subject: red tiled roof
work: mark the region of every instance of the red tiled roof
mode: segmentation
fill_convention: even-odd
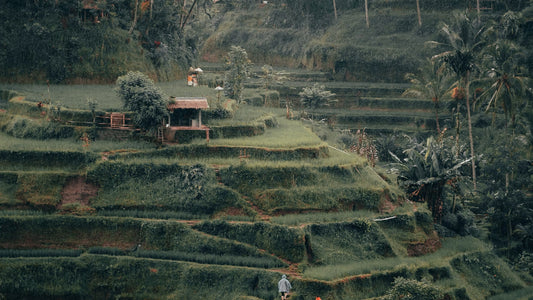
[[[178,109],[204,109],[209,108],[208,101],[207,103],[207,98],[201,97],[175,97],[171,98],[171,101],[167,108],[171,110]]]

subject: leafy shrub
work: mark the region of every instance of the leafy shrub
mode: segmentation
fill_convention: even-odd
[[[486,297],[518,289],[523,288],[523,282],[518,278],[516,274],[511,271],[507,264],[491,252],[475,252],[460,255],[450,261],[451,265],[458,274],[463,278],[465,282],[476,288],[480,294],[480,297]]]
[[[211,126],[212,136],[214,138],[230,138],[246,136],[247,137],[261,135],[265,133],[266,127],[264,123],[258,123],[252,124],[241,124],[243,125],[236,124],[229,126]]]
[[[413,215],[405,214],[398,214],[400,215],[396,215],[396,218],[385,221],[381,223],[380,224],[385,227],[389,227],[398,228],[407,231],[414,232],[415,229],[417,224],[415,217]]]
[[[92,254],[111,255],[118,256],[122,256],[127,254],[127,252],[121,249],[116,248],[104,247],[92,247],[88,249],[88,253]]]
[[[77,257],[82,254],[83,250],[58,249],[31,249],[27,250],[9,249],[0,249],[0,257],[11,257],[15,258],[20,257]]]
[[[323,224],[312,224],[305,229],[309,232],[310,240],[310,247],[312,254],[311,259],[317,263],[330,264],[342,264],[351,261],[360,261],[364,259],[390,257],[395,255],[388,241],[383,233],[376,224],[365,220],[355,220],[351,222],[346,222]]]
[[[327,145],[318,145],[314,147],[300,147],[285,149],[274,149],[259,147],[248,147],[227,145],[201,144],[192,144],[188,145],[179,145],[166,147],[162,149],[135,152],[123,154],[119,153],[109,156],[109,160],[110,166],[101,166],[94,169],[107,168],[112,168],[115,163],[118,168],[122,164],[127,164],[121,160],[130,160],[134,158],[144,158],[148,156],[155,158],[159,157],[166,158],[206,158],[204,157],[238,158],[244,149],[249,156],[254,159],[269,160],[289,160],[316,159],[323,156],[328,153],[328,149]]]
[[[343,185],[338,186],[324,187],[320,186],[296,187],[285,188],[259,189],[253,193],[254,203],[263,209],[273,211],[278,210],[299,211],[308,209],[329,210],[351,210],[360,209],[377,210],[379,205],[382,191],[378,190],[359,188]]]
[[[304,233],[300,230],[294,229],[284,226],[269,224],[270,223],[257,222],[252,224],[242,223],[235,224],[224,221],[216,221],[212,222],[203,222],[195,226],[194,228],[210,234],[250,244],[295,262],[299,262],[303,259],[305,250],[303,237]]]
[[[271,255],[262,252],[253,246],[232,240],[204,234],[192,229],[189,225],[168,221],[160,222],[143,222],[141,235],[143,236],[143,240],[142,247],[150,250],[173,251],[177,253],[189,253],[191,258],[197,253],[198,257],[204,255],[219,255],[236,256],[272,259]]]
[[[233,111],[220,106],[218,106],[213,109],[207,110],[203,112],[202,111],[202,115],[207,122],[211,119],[231,119],[234,115]]]
[[[68,258],[0,258],[2,284],[0,290],[9,299],[29,298],[46,299],[68,298],[72,299],[91,298],[105,299],[110,298],[155,299],[167,298],[204,299],[208,300],[223,299],[238,299],[243,296],[254,296],[263,299],[274,299],[277,294],[273,287],[279,279],[277,273],[261,269],[214,265],[208,266],[201,264],[164,260],[145,259],[137,257],[115,257],[88,254],[80,257]]]
[[[204,219],[209,217],[209,215],[205,215],[187,212],[179,212],[164,210],[159,210],[149,211],[145,210],[125,209],[103,209],[96,211],[96,215],[100,216],[121,217],[152,219],[170,219],[187,220]]]
[[[443,293],[441,289],[432,285],[429,283],[401,277],[397,277],[394,281],[394,285],[388,293],[385,299],[390,300],[408,299],[417,300],[437,300],[442,299]]]
[[[531,275],[533,275],[533,254],[529,252],[525,251],[522,251],[519,255],[515,262],[515,267],[519,270],[525,272],[527,272]]]
[[[205,264],[227,265],[242,266],[258,268],[273,268],[286,267],[287,265],[280,260],[272,257],[268,258],[269,257],[249,257],[237,255],[227,255],[209,254],[188,252],[176,251],[160,251],[143,250],[134,252],[134,256],[138,257],[158,259],[174,260],[195,262]]]
[[[474,222],[475,217],[473,213],[467,208],[458,205],[455,213],[449,212],[443,216],[441,225],[447,228],[445,230],[439,226],[436,227],[441,235],[442,236],[452,236],[459,235],[463,236],[470,235],[477,236],[479,232]]]
[[[19,138],[30,138],[44,140],[44,139],[63,138],[73,137],[74,132],[74,127],[64,126],[57,123],[43,120],[36,120],[18,116],[16,116],[6,125],[4,131],[13,136]]]
[[[220,170],[220,174],[223,182],[227,185],[240,191],[247,192],[259,188],[263,189],[281,187],[288,188],[296,186],[314,184],[318,178],[318,174],[316,170],[308,167],[260,167],[232,166],[226,169]]]
[[[152,163],[138,164],[112,163],[104,163],[89,172],[89,178],[101,183],[104,189],[99,195],[92,205],[98,209],[114,209],[118,208],[149,209],[155,210],[168,209],[198,214],[210,214],[223,208],[241,206],[240,196],[235,192],[217,183],[213,170],[202,165],[187,166],[171,165],[157,165]]]
[[[70,203],[62,205],[59,211],[62,214],[69,214],[82,216],[83,215],[90,215],[95,213],[97,211],[93,208],[82,204],[75,202],[77,203]]]
[[[19,174],[17,181],[18,186],[17,188],[16,197],[31,207],[39,209],[50,210],[54,209],[61,201],[61,191],[65,182],[68,177],[68,175],[60,173],[29,173],[25,174]]]
[[[154,85],[154,82],[147,76],[139,72],[129,72],[125,75],[117,78],[117,92],[122,100],[125,108],[130,111],[136,112],[132,118],[133,123],[139,128],[151,132],[155,131],[156,128],[161,125],[164,119],[168,114],[165,97],[162,91]]]
[[[11,164],[15,165],[19,164],[24,166],[53,168],[54,167],[61,167],[65,168],[69,167],[75,170],[85,167],[88,164],[92,163],[97,159],[98,155],[94,153],[85,153],[81,151],[65,151],[31,150],[0,150],[0,164],[7,165]]]

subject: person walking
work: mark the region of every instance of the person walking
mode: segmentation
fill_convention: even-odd
[[[280,281],[278,283],[278,289],[281,295],[281,300],[286,300],[290,291],[290,290],[292,287],[286,275],[282,275],[282,277]]]

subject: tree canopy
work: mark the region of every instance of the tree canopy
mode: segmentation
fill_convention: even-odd
[[[164,95],[162,91],[154,85],[152,80],[141,72],[131,72],[118,78],[116,83],[117,87],[117,92],[124,103],[124,108],[135,113],[132,119],[134,124],[139,128],[149,132],[154,132],[162,123],[164,119],[168,116],[168,112]]]

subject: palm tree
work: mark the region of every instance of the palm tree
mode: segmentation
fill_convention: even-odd
[[[480,52],[484,45],[483,34],[485,29],[479,21],[471,19],[467,13],[456,14],[454,22],[450,25],[446,24],[442,27],[442,32],[446,35],[447,43],[443,43],[432,41],[427,43],[436,46],[443,46],[450,49],[434,56],[434,59],[440,59],[445,62],[452,71],[457,75],[458,79],[457,86],[459,90],[465,89],[465,99],[467,111],[467,116],[471,155],[472,165],[472,176],[474,191],[476,188],[476,171],[474,145],[472,133],[472,128],[469,93],[470,80],[471,72],[476,69],[476,54]]]
[[[411,96],[426,99],[431,99],[434,104],[437,133],[440,133],[439,115],[440,101],[449,91],[449,89],[452,84],[452,78],[446,70],[444,64],[432,60],[428,60],[426,64],[421,67],[418,74],[407,74],[406,77],[411,82],[412,86],[403,93],[404,96]]]
[[[494,115],[499,105],[503,109],[507,125],[508,117],[510,117],[511,126],[515,124],[515,120],[518,106],[519,107],[526,102],[526,94],[531,83],[531,79],[523,75],[525,73],[520,63],[524,50],[509,40],[500,40],[488,46],[484,52],[484,61],[485,65],[488,70],[488,76],[486,80],[491,84],[483,93],[479,98],[486,101],[482,104],[486,106],[486,111],[492,110]]]

